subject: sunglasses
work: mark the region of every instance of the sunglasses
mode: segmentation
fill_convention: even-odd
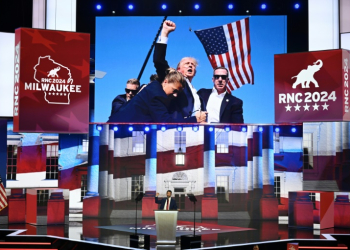
[[[214,75],[214,79],[216,79],[216,80],[220,78],[220,76],[222,80],[226,80],[228,76],[226,75]]]
[[[136,95],[138,91],[139,90],[131,90],[127,88],[125,88],[125,92],[127,93],[131,93],[130,92],[134,95]]]

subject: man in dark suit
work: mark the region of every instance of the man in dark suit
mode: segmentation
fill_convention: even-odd
[[[164,198],[160,200],[158,199],[159,193],[156,193],[155,199],[155,203],[160,204],[159,210],[177,210],[177,205],[175,199],[171,198],[172,192],[171,190],[167,190],[167,198]]]
[[[133,78],[127,81],[125,90],[126,94],[116,96],[112,102],[112,106],[111,115],[115,113],[120,109],[123,104],[129,101],[137,94],[140,84],[138,80]]]
[[[193,116],[196,111],[200,110],[205,111],[204,106],[201,106],[201,100],[192,84],[192,80],[196,73],[196,68],[198,64],[195,58],[189,57],[183,57],[177,66],[177,70],[183,74],[186,78],[186,82],[183,91],[179,93],[178,97],[171,102],[169,107],[174,116],[179,115],[186,117]],[[166,53],[168,37],[169,33],[175,30],[176,26],[172,21],[167,20],[164,21],[162,30],[159,38],[155,46],[154,56],[153,59],[159,80],[159,82],[162,82],[164,78],[166,69],[170,68],[165,58],[166,57]]]
[[[213,89],[199,89],[198,94],[202,99],[206,107],[208,114],[208,122],[211,123],[215,122],[220,123],[244,123],[243,114],[243,103],[240,99],[233,96],[226,91],[227,86],[228,74],[228,70],[223,67],[219,67],[215,69],[212,80],[214,84]]]

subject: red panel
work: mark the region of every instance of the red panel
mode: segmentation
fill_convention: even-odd
[[[350,203],[348,202],[335,202],[334,205],[334,226],[337,227],[346,228],[350,228]]]
[[[83,223],[82,232],[83,230],[83,236],[87,238],[99,238],[100,236],[100,229],[98,228],[99,224],[98,219],[84,219],[82,223]]]
[[[270,220],[278,220],[278,202],[277,198],[262,198],[260,201],[260,211],[261,219]]]
[[[332,192],[321,192],[320,195],[320,229],[329,228],[333,228],[334,226],[334,193]]]
[[[100,197],[98,196],[94,197],[84,198],[83,203],[83,216],[86,217],[98,217],[100,213],[101,201]]]
[[[203,197],[202,200],[202,219],[217,219],[218,217],[218,202],[216,197]]]
[[[260,241],[264,241],[275,240],[279,238],[278,236],[279,234],[279,224],[274,221],[262,221],[261,223],[260,234],[261,232]]]
[[[339,50],[334,50],[310,52],[275,55],[275,120],[277,123],[286,122],[301,122],[324,121],[336,121],[349,120],[349,110],[346,112],[348,115],[343,115],[343,110],[345,106],[345,96],[348,91],[343,82],[344,76],[343,67],[344,69],[343,54],[349,58],[349,51]]]
[[[25,146],[19,147],[18,151],[17,172],[18,174],[23,173],[41,172],[46,171],[46,151],[44,146],[32,145],[34,146]]]
[[[314,156],[313,159],[314,164],[314,168],[312,169],[304,169],[303,172],[304,176],[304,180],[334,180],[334,157],[336,156]]]
[[[25,215],[26,209],[26,202],[24,197],[22,198],[15,198],[9,197],[8,200],[8,222],[9,224],[16,223],[25,223],[26,213]]]
[[[63,199],[59,199],[55,200],[49,200],[47,206],[47,223],[48,225],[53,224],[64,224],[65,222],[65,200]]]
[[[26,198],[26,223],[36,224],[37,222],[37,190],[33,189],[27,189]]]
[[[88,133],[89,111],[89,65],[90,35],[82,33],[57,31],[38,29],[20,28],[15,30],[15,44],[16,48],[15,57],[15,87],[14,132],[37,132],[80,133]]]
[[[48,224],[47,229],[47,235],[49,235],[61,237],[66,237],[65,232],[64,234],[65,230],[64,232],[65,226],[63,225],[51,225],[49,226]]]
[[[142,218],[154,218],[154,210],[157,210],[158,208],[158,204],[155,203],[155,201],[154,197],[144,197],[142,201]]]

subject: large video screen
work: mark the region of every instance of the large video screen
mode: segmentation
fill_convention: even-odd
[[[206,109],[210,115],[216,112],[217,123],[274,123],[274,54],[286,53],[286,24],[287,20],[285,16],[254,16],[248,18],[249,22],[250,56],[252,69],[254,76],[254,84],[244,84],[240,87],[232,90],[230,94],[215,99],[216,107],[212,104],[209,109],[209,103],[214,85],[213,80],[213,69],[205,50],[195,31],[218,27],[244,19],[244,16],[185,16],[181,17],[167,17],[177,25],[175,31],[169,34],[169,38],[167,42],[165,58],[169,66],[175,68],[183,57],[194,57],[198,63],[196,73],[191,82],[195,90],[206,94],[200,96],[201,110]],[[137,78],[144,62],[163,20],[163,17],[96,17],[96,49],[95,110],[95,122],[159,122],[164,123],[174,121],[179,121],[183,118],[196,114],[190,111],[187,116],[183,113],[175,115],[174,109],[170,109],[168,103],[181,102],[180,94],[170,102],[163,93],[165,84],[158,85],[150,84],[130,100],[125,102],[117,112],[121,112],[118,119],[110,119],[112,111],[112,101],[117,102],[126,95],[126,91],[133,93],[127,85],[127,81],[132,78]],[[149,84],[151,75],[156,73],[152,53],[140,79],[140,84]],[[231,117],[240,112],[242,119],[224,119],[223,116]],[[214,47],[218,47],[217,37],[212,41],[208,38]],[[180,120],[172,119],[181,115]],[[156,96],[156,101],[149,96]],[[237,83],[232,78],[232,84]],[[219,75],[218,80],[223,79]]]

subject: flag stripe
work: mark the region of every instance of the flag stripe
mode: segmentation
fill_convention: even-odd
[[[238,60],[240,56],[239,51],[239,43],[237,43],[238,37],[235,41],[235,35],[233,29],[232,24],[227,24],[229,35],[231,42],[232,47],[231,45],[229,48],[232,48],[234,63],[235,67],[233,68],[237,73],[239,81],[239,85],[242,86],[242,84],[244,81],[241,75],[240,69],[239,68],[239,64]]]
[[[251,63],[251,49],[249,29],[249,19],[245,18],[236,22],[226,24],[222,26],[196,31],[195,32],[204,47],[211,65],[214,68],[221,66],[227,68],[229,72],[229,78],[227,82],[227,91],[230,92],[246,84],[254,84],[254,75]]]

